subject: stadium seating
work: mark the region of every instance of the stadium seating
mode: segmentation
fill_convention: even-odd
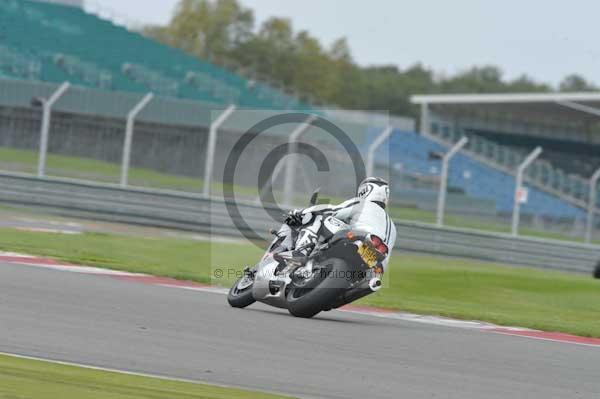
[[[470,197],[481,199],[496,200],[497,212],[508,213],[512,212],[515,183],[514,177],[477,161],[464,154],[459,153],[453,158],[449,172],[449,186],[460,188]],[[382,146],[378,154],[378,160],[389,160],[394,169],[425,176],[439,175],[442,161],[430,155],[437,153],[444,153],[447,148],[414,132],[406,132],[397,130],[390,140],[389,146]],[[574,218],[581,218],[585,215],[582,210],[554,196],[534,187],[529,187],[528,203],[522,205],[522,212],[526,214],[555,217]]]
[[[310,109],[309,105],[303,103],[281,91],[261,83],[252,81],[170,47],[161,44],[85,12],[81,8],[23,0],[1,0],[0,5],[0,73],[6,77],[54,82],[69,81],[74,84],[103,89],[140,92],[152,91],[159,95],[200,100],[220,104],[235,103],[240,106],[251,108]]]
[[[594,146],[588,145],[586,150],[582,150],[581,145],[573,142],[567,144],[538,138],[527,141],[527,136],[520,135],[518,140],[512,135],[502,141],[493,139],[496,135],[487,131],[484,138],[479,130],[462,128],[452,128],[446,124],[432,123],[431,133],[441,140],[449,144],[458,141],[459,137],[466,136],[470,138],[467,148],[472,152],[502,170],[514,171],[532,149],[537,146],[542,146],[543,150],[542,156],[533,163],[526,171],[527,176],[546,188],[546,192],[559,193],[560,197],[567,198],[572,202],[587,203],[589,196],[589,177],[598,164],[594,160]],[[569,155],[568,147],[575,148],[580,148],[580,154],[576,150]],[[581,168],[577,169],[576,164],[580,164]],[[575,174],[573,170],[578,170]]]
[[[540,144],[544,149],[543,157],[551,162],[552,164],[568,173],[578,174],[584,176],[590,176],[600,165],[600,146],[596,145],[591,145],[581,141],[571,141],[564,139],[552,139],[536,136],[519,135],[518,141],[513,135],[494,132],[473,130],[471,134],[486,138],[486,139],[504,146],[507,146],[516,150],[529,151],[536,146]]]

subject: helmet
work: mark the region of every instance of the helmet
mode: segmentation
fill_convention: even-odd
[[[357,197],[363,200],[380,203],[383,207],[387,206],[389,198],[389,186],[388,182],[380,178],[374,177],[369,177],[362,181],[358,188]]]

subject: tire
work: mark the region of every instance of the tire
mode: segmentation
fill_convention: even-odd
[[[252,304],[256,301],[253,296],[252,290],[253,284],[240,290],[238,288],[239,283],[246,277],[242,277],[236,281],[229,291],[227,299],[231,307],[238,308],[244,308]]]
[[[293,284],[287,293],[286,299],[287,299],[289,313],[296,317],[305,318],[311,318],[323,311],[331,308],[331,304],[337,299],[339,295],[347,289],[350,283],[342,278],[339,278],[339,272],[344,272],[348,269],[345,260],[334,258],[326,260],[323,265],[319,265],[320,269],[317,277],[304,286]]]

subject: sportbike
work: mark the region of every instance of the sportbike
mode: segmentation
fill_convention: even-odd
[[[298,317],[310,318],[321,312],[335,309],[355,301],[379,290],[382,284],[380,277],[383,272],[382,262],[386,257],[388,249],[379,237],[373,234],[364,226],[351,226],[329,215],[324,220],[317,241],[311,245],[309,256],[300,259],[293,257],[292,252],[276,253],[280,239],[277,235],[263,257],[254,267],[245,269],[243,274],[230,289],[227,300],[232,307],[244,308],[258,301],[275,307],[288,309],[291,314]],[[316,204],[319,192],[315,192],[310,201],[311,207]]]

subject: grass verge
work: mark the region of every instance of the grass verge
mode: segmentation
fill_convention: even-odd
[[[279,396],[208,385],[173,381],[156,378],[145,377],[113,372],[101,371],[80,367],[63,365],[44,361],[32,360],[0,355],[0,398],[55,398],[68,399],[72,398],[83,399],[142,399],[146,398],[199,399],[236,399],[257,398],[274,399],[283,397]]]
[[[376,294],[361,300],[361,304],[426,314],[487,321],[495,323],[571,333],[584,336],[600,337],[600,281],[585,276],[514,267],[465,260],[395,253],[386,276],[386,287]],[[236,276],[233,272],[256,262],[263,252],[253,245],[229,243],[214,243],[162,238],[142,238],[100,234],[68,235],[26,232],[0,228],[0,250],[20,252],[53,257],[70,262],[158,275],[228,286]],[[215,269],[224,270],[222,278],[212,278]]]
[[[119,164],[86,158],[60,155],[48,153],[47,158],[47,175],[51,176],[73,178],[111,183],[119,183],[121,168]],[[203,179],[191,177],[158,172],[148,169],[134,167],[129,170],[129,185],[134,186],[179,190],[190,192],[201,192],[203,187]],[[0,169],[29,173],[35,173],[37,169],[38,155],[35,151],[12,149],[0,147]],[[244,196],[256,197],[258,193],[256,189],[239,186],[234,186],[235,192]],[[223,191],[223,184],[216,182],[210,185],[212,192],[219,193]]]

